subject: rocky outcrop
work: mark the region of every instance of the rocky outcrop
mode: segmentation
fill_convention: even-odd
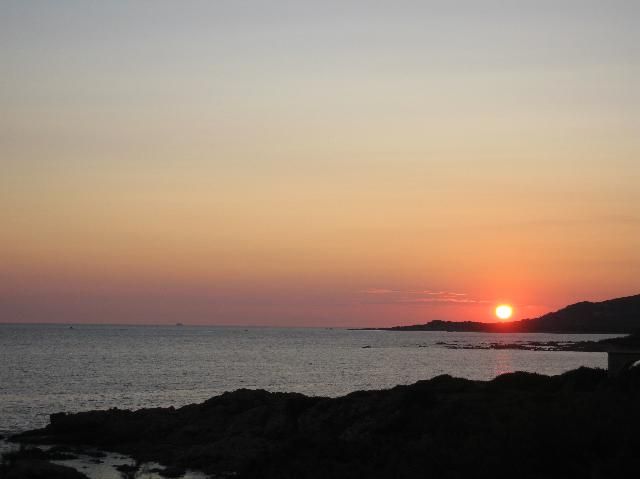
[[[640,372],[637,367],[616,378],[608,378],[606,371],[583,368],[553,377],[527,373],[506,374],[486,383],[444,376],[387,390],[356,392],[340,398],[307,397],[303,395],[252,390],[240,390],[217,396],[203,403],[180,408],[96,411],[74,414],[54,414],[48,427],[17,436],[14,440],[29,443],[88,444],[129,454],[140,460],[156,460],[170,467],[199,469],[222,477],[232,475],[243,478],[407,478],[422,477],[455,478],[467,477],[518,478],[624,477],[624,472],[637,463],[637,452],[640,448]]]
[[[88,479],[88,477],[72,468],[54,464],[48,461],[52,459],[52,456],[37,448],[31,448],[4,454],[0,466],[0,479]]]
[[[437,345],[442,346],[448,349],[477,349],[510,350],[554,351],[600,352],[606,352],[614,350],[629,350],[640,351],[640,334],[635,333],[627,336],[612,338],[596,341],[520,341],[511,343],[497,342],[472,342],[468,343],[439,341]]]

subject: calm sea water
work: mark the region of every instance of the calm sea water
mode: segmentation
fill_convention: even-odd
[[[75,325],[0,325],[0,435],[46,425],[49,413],[114,407],[127,408],[180,405],[201,401],[225,391],[241,388],[261,388],[273,391],[293,391],[313,395],[335,396],[361,389],[386,388],[444,374],[474,379],[490,379],[501,373],[519,370],[555,374],[581,366],[606,368],[606,354],[599,353],[486,350],[451,350],[435,344],[440,341],[469,343],[494,341],[511,342],[522,340],[535,341],[604,339],[607,335],[488,334],[476,333],[354,331],[335,329],[305,329]]]

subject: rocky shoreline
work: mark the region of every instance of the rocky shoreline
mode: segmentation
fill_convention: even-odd
[[[2,461],[0,464],[0,478],[5,479],[87,479],[87,476],[70,467],[55,464],[50,461],[59,459],[56,453],[50,453],[39,448],[30,447],[3,454]]]
[[[197,469],[217,477],[257,478],[347,478],[478,477],[507,478],[516,473],[521,478],[620,477],[635,463],[640,445],[640,367],[611,379],[604,370],[581,368],[555,377],[521,372],[505,374],[490,381],[475,381],[444,376],[386,390],[357,392],[338,398],[310,397],[293,393],[273,393],[261,390],[239,390],[216,396],[205,402],[178,408],[159,408],[134,411],[116,409],[69,414],[52,414],[49,426],[12,437],[12,441],[30,445],[51,444],[94,447],[130,455],[139,461],[156,461],[173,470]]]
[[[502,342],[472,343],[439,341],[435,344],[450,349],[469,349],[492,350],[519,350],[542,351],[564,351],[587,352],[606,352],[618,348],[623,348],[627,349],[632,348],[640,350],[640,334],[634,334],[626,336],[606,339],[598,341],[521,341],[509,343]]]

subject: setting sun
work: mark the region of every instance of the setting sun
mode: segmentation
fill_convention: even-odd
[[[512,316],[513,312],[513,308],[509,305],[502,304],[497,307],[496,306],[495,312],[496,316],[501,320],[506,320],[510,318]]]

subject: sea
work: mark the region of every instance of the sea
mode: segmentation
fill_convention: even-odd
[[[582,366],[606,368],[606,353],[514,350],[450,349],[441,343],[467,345],[497,343],[598,340],[616,335],[554,334],[513,334],[356,330],[321,328],[268,328],[244,327],[24,324],[0,324],[0,437],[46,425],[51,413],[101,409],[179,406],[201,402],[215,395],[241,388],[294,392],[317,396],[340,396],[357,390],[391,388],[444,374],[471,379],[488,380],[506,372],[525,371],[554,375]],[[112,477],[102,473],[90,477]]]

